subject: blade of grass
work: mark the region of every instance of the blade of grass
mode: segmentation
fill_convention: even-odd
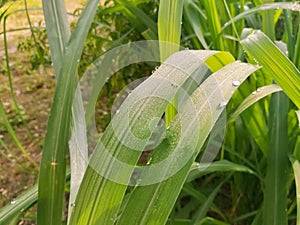
[[[26,168],[19,164],[20,163],[14,162],[16,161],[10,158],[8,154],[6,154],[1,148],[0,152],[0,156],[1,155],[8,161],[13,164],[21,170],[25,172],[28,172],[32,169],[30,168]],[[13,154],[9,149],[7,145],[3,142],[2,138],[0,138],[0,144],[3,148],[4,149],[10,154],[13,155]]]
[[[256,174],[254,171],[247,167],[246,166],[234,163],[227,160],[219,160],[221,161],[217,161],[210,164],[198,163],[194,163],[191,168],[189,174],[189,175],[186,180],[186,182],[189,182],[195,179],[210,173],[219,172],[227,172],[225,171],[232,172],[245,172],[251,174]]]
[[[69,198],[68,215],[68,220],[69,222],[74,205],[75,200],[78,192],[79,187],[83,178],[88,162],[87,163],[88,155],[88,146],[86,130],[85,117],[82,99],[81,97],[81,93],[79,89],[76,89],[75,97],[72,108],[72,120],[71,127],[72,131],[71,136],[69,143],[70,161],[71,171],[70,194]]]
[[[124,210],[121,215],[117,224],[119,225],[128,224],[128,220],[133,224],[164,224],[166,221],[179,193],[194,159],[197,156],[196,151],[193,156],[181,170],[169,179],[157,184],[136,187],[131,194]],[[210,81],[215,77],[219,81],[220,88],[223,92],[224,99],[222,100],[227,102],[233,92],[232,82],[237,79],[242,81],[252,72],[258,69],[245,64],[237,62],[228,65],[215,73],[213,77],[211,76],[193,93],[192,98],[199,109],[200,121],[203,126],[198,141],[197,150],[200,149],[213,125],[216,121],[214,120],[210,122],[211,112],[206,111],[205,106],[206,98],[201,90],[207,90],[206,88],[210,89],[211,92],[205,94],[208,96],[213,96],[215,90],[212,90]],[[174,158],[170,164],[166,165],[165,169],[162,173],[167,173],[174,165],[178,164],[181,159],[180,154],[186,154],[187,149],[182,149],[183,153],[178,154],[178,158]],[[170,132],[177,127],[178,117],[176,117],[170,126]],[[175,134],[170,133],[170,144],[175,140],[181,139]],[[183,140],[193,144],[193,141],[188,139],[195,138],[191,135]],[[163,151],[157,153],[158,155],[156,160],[160,161],[160,154],[167,154]],[[216,99],[214,95],[215,103],[222,101],[221,99]],[[212,110],[214,110],[219,107],[210,106]],[[191,132],[195,132],[194,129],[200,129],[198,128],[191,128]],[[134,213],[136,217],[129,216]],[[183,114],[188,116],[189,112]],[[227,69],[232,72],[227,73]],[[220,111],[216,114],[219,116]],[[218,77],[222,74],[222,78]]]
[[[171,46],[162,45],[160,50],[161,62],[165,61],[168,57],[179,50],[179,47],[176,47],[176,45],[179,46],[180,42],[181,31],[181,27],[183,7],[183,0],[162,0],[159,5],[158,26],[158,36],[160,41],[174,43],[173,47]]]
[[[297,38],[295,42],[294,55],[293,61],[297,68],[300,69],[300,25],[299,23],[298,29]]]
[[[276,82],[284,91],[288,96],[295,104],[299,110],[300,106],[300,72],[295,66],[276,46],[265,34],[260,31],[256,31],[245,39],[240,42],[243,46],[257,61],[267,72],[269,74],[273,77]]]
[[[182,192],[186,193],[190,196],[196,199],[200,204],[204,204],[205,201],[207,201],[207,196],[204,194],[200,193],[200,191],[195,189],[187,179],[185,182],[185,184],[182,188]],[[210,209],[214,212],[218,214],[222,219],[224,219],[226,218],[221,211],[213,202],[210,206]]]
[[[0,224],[7,224],[10,222],[17,216],[21,213],[23,213],[31,207],[37,202],[38,196],[38,185],[36,184],[23,193],[6,205],[0,209]],[[68,168],[66,176],[66,179],[70,179],[70,171]]]
[[[211,192],[207,199],[204,203],[195,213],[192,224],[201,224],[200,222],[206,215],[210,207],[210,206],[215,198],[220,189],[228,180],[231,176],[231,174],[229,174],[215,189]]]
[[[151,96],[160,96],[163,92],[170,102],[180,86],[184,85],[186,80],[188,79],[188,75],[198,71],[204,65],[203,60],[216,53],[214,52],[206,52],[201,54],[197,52],[184,51],[174,54],[144,82],[133,91],[125,101],[99,141],[90,162],[90,167],[88,167],[76,201],[76,206],[73,210],[73,214],[71,217],[70,224],[81,224],[96,223],[100,221],[108,225],[113,224],[118,216],[118,211],[125,193],[127,186],[122,183],[128,184],[133,168],[119,169],[120,165],[116,164],[117,162],[107,155],[107,151],[114,156],[131,165],[135,165],[141,152],[133,151],[121,143],[127,138],[130,133],[126,131],[138,129],[134,135],[145,136],[149,131],[142,128],[153,118],[160,118],[169,102],[159,98],[144,98],[131,110],[129,102],[136,101],[133,96],[145,95],[147,93]],[[103,177],[104,173],[122,180],[122,182],[116,183]],[[103,74],[97,82],[91,82],[97,85],[105,82],[106,78]],[[199,72],[201,76],[206,76],[207,69]],[[132,112],[128,118],[121,115],[127,112]],[[172,74],[172,76],[168,76],[168,83],[164,82],[166,74]],[[126,129],[128,123],[134,128]],[[169,84],[174,82],[175,86]],[[95,190],[91,193],[90,189]],[[96,171],[102,171],[100,174]],[[111,126],[116,123],[115,127]],[[134,47],[130,46],[130,50]],[[133,140],[132,144],[136,143]],[[131,54],[127,54],[126,57]]]
[[[234,22],[236,22],[241,19],[246,18],[246,17],[262,11],[271,10],[283,9],[295,11],[300,11],[300,4],[296,2],[275,2],[277,3],[272,3],[260,5],[256,7],[245,11],[241,13],[236,16],[230,21],[229,21],[222,27],[221,31],[218,35],[220,36],[224,30],[228,27]]]
[[[12,221],[15,217],[24,212],[34,204],[37,200],[37,194],[38,190],[37,185],[35,185],[32,187],[27,191],[20,195],[5,206],[0,209],[0,224],[7,224]]]
[[[288,223],[287,212],[287,189],[288,165],[288,126],[287,116],[288,112],[288,99],[284,93],[276,93],[271,97],[270,108],[269,137],[269,144],[267,160],[267,169],[264,194],[263,213],[263,224],[268,225],[280,224],[284,225]]]
[[[9,57],[8,49],[7,36],[6,22],[7,18],[12,14],[6,14],[7,10],[5,10],[1,16],[0,18],[0,22],[3,16],[4,19],[3,20],[3,38],[4,46],[5,58],[7,73],[9,83],[10,91],[14,104],[16,111],[17,116],[21,119],[30,135],[32,135],[32,134],[28,126],[27,122],[24,118],[22,114],[21,109],[17,101],[16,95],[14,89],[12,80],[10,64]]]
[[[56,0],[51,0],[47,1],[43,0],[42,2],[44,15],[45,18],[47,34],[49,42],[52,60],[56,76],[59,75],[63,60],[63,56],[67,42],[69,41],[70,35],[70,29],[67,18],[67,14],[64,1]]]
[[[205,9],[207,13],[207,21],[210,28],[211,40],[214,41],[214,48],[220,50],[224,50],[224,46],[223,39],[220,35],[219,37],[218,35],[221,31],[220,15],[218,13],[216,0],[204,0],[203,3]]]
[[[264,86],[259,88],[259,91],[256,91],[254,92],[243,101],[230,117],[230,119],[236,119],[242,112],[246,110],[251,106],[257,102],[261,99],[273,93],[277,92],[282,91],[282,87],[281,89],[278,85],[273,84],[273,85]]]
[[[45,14],[46,23],[49,40],[52,44],[51,51],[54,58],[54,67],[58,78],[52,106],[50,112],[44,146],[43,155],[40,170],[39,179],[38,223],[45,224],[59,224],[61,223],[64,194],[66,166],[66,158],[68,143],[70,137],[71,115],[72,105],[77,84],[77,79],[76,74],[78,61],[81,55],[86,37],[96,11],[98,5],[98,1],[92,0],[88,1],[78,21],[77,25],[69,40],[66,21],[66,13],[63,1],[51,0],[53,1],[43,1],[43,6]]]
[[[168,47],[165,45],[160,46],[160,60],[162,63],[166,59],[171,55],[179,50],[179,47],[176,46],[177,45],[179,46],[180,42],[182,18],[183,6],[184,0],[162,0],[159,5],[158,22],[158,40],[160,41],[174,43],[175,45]],[[176,114],[176,108],[178,103],[176,95],[174,99],[171,103],[166,110],[165,114],[166,124],[168,126]]]
[[[299,199],[300,193],[300,164],[298,160],[292,156],[290,156],[290,160],[292,164],[293,169],[295,178],[296,191],[297,201],[297,217],[296,224],[299,225],[300,225],[300,197]]]
[[[208,49],[209,48],[204,37],[203,33],[203,29],[201,21],[202,19],[204,20],[205,19],[205,15],[204,14],[201,10],[199,6],[193,1],[191,0],[189,0],[184,2],[184,14],[187,18],[186,19],[191,25],[192,29],[193,27],[194,32],[204,49]]]
[[[37,168],[38,168],[38,166],[36,162],[34,161],[26,150],[21,143],[18,138],[6,115],[4,108],[4,107],[1,100],[0,101],[0,111],[1,121],[5,127],[10,136],[15,144],[21,151],[26,158]]]
[[[118,3],[124,7],[124,12],[127,16],[131,22],[141,33],[145,31],[147,28],[149,29],[148,34],[150,34],[151,39],[153,40],[157,39],[157,27],[155,22],[145,13],[134,4],[126,0],[116,0],[117,1],[114,1]]]
[[[274,41],[275,39],[274,19],[274,12],[272,11],[263,11],[262,14],[262,30],[270,39]],[[264,0],[263,3],[269,4],[274,3],[274,0]]]
[[[198,225],[229,225],[229,224],[218,220],[210,217],[206,217],[202,219]]]

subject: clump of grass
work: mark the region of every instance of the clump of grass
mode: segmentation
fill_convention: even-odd
[[[97,143],[96,147],[87,164],[82,165],[82,155],[70,165],[73,182],[69,211],[69,224],[250,224],[285,224],[299,222],[299,210],[294,192],[298,190],[299,128],[295,112],[300,109],[300,78],[298,54],[300,40],[298,26],[293,26],[288,10],[300,11],[299,3],[272,3],[260,4],[256,1],[192,1],[161,1],[158,16],[158,29],[154,26],[155,22],[133,3],[119,0],[113,10],[120,9],[139,30],[144,38],[158,38],[169,43],[164,45],[160,42],[160,60],[165,62],[126,99]],[[78,157],[73,149],[82,148],[83,157],[88,158],[86,127],[81,125],[89,121],[92,111],[84,115],[81,96],[77,86],[77,66],[99,2],[88,1],[73,32],[69,28],[64,2],[43,1],[48,36],[57,82],[56,89],[49,119],[39,177],[38,196],[35,189],[18,198],[24,200],[14,207],[8,206],[1,210],[0,222],[8,222],[19,214],[19,206],[26,207],[38,200],[38,223],[49,224],[61,224],[67,163],[66,157],[69,139],[71,159]],[[155,128],[150,121],[154,118],[161,118],[165,111],[169,112],[164,137],[161,143],[153,148],[147,167],[171,158],[162,169],[150,174],[137,173],[139,167],[135,167],[142,153],[133,149],[144,149],[136,141],[123,144],[131,131],[144,141],[150,137]],[[286,44],[275,42],[276,24],[281,15],[286,25],[281,38]],[[223,124],[218,119],[226,107],[227,118],[225,136],[219,140],[220,132],[216,124]],[[185,35],[181,39],[195,49],[204,48],[208,50],[178,51],[181,29]],[[211,164],[203,164],[207,158],[212,157],[205,149],[213,147],[220,151],[215,162]],[[110,75],[96,77],[91,87],[97,91]],[[104,71],[114,64],[108,54],[99,63]],[[147,183],[147,177],[152,174],[163,176],[159,182]],[[111,156],[132,166],[124,169]],[[153,94],[167,96],[166,100],[159,98],[149,100]],[[217,199],[231,199],[227,205],[220,205]],[[190,94],[188,98],[181,97],[180,88]],[[185,159],[185,164],[175,172],[171,171]],[[94,106],[96,97],[88,100],[88,106]],[[133,97],[147,93],[147,98],[137,99]],[[165,109],[171,102],[176,109]],[[217,133],[212,145],[208,138],[213,136]],[[130,106],[131,101],[137,101],[136,105]],[[79,165],[86,169],[78,172]],[[195,110],[191,110],[188,105],[193,105]],[[140,52],[143,57],[148,52]],[[209,48],[223,51],[210,51]]]

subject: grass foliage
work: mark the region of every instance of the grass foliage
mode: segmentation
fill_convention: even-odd
[[[140,0],[123,0],[107,1],[101,6],[97,0],[88,0],[82,9],[78,10],[79,20],[72,28],[68,22],[64,0],[43,0],[43,8],[49,45],[57,83],[50,112],[39,174],[38,184],[0,210],[0,224],[16,224],[21,214],[37,203],[37,224],[80,224],[186,225],[190,224],[207,225],[211,224],[220,225],[234,224],[271,225],[300,224],[299,181],[300,139],[300,71],[300,4],[295,1],[281,2],[262,0],[245,1],[241,0],[162,0],[158,1]],[[93,48],[101,45],[101,54],[125,43],[130,43],[138,40],[158,40],[161,45],[140,54],[144,56],[155,51],[159,52],[158,59],[161,63],[147,80],[135,88],[125,100],[103,133],[97,140],[94,152],[89,156],[86,130],[92,116],[98,93],[110,75],[102,75],[112,63],[122,66],[122,56],[113,62],[109,55],[99,61],[103,73],[96,75],[91,87],[93,91],[85,113],[81,90],[75,89],[85,67],[100,55]],[[152,124],[154,118],[164,118],[164,114],[166,119],[165,136],[160,144],[152,148],[144,166],[150,166],[167,159],[163,169],[135,176],[135,168],[139,168],[143,150],[156,129]],[[19,142],[0,102],[0,122],[26,157],[35,164]],[[63,217],[66,183],[71,178],[71,186],[67,218]],[[142,145],[132,139],[127,147],[123,141],[130,140],[132,133],[143,140]],[[142,185],[149,177],[153,179],[154,175],[162,176],[161,181]],[[120,166],[112,157],[133,166],[129,168]],[[8,11],[3,10],[0,19],[4,21]],[[153,64],[147,62],[142,70],[150,69]],[[182,96],[181,89],[190,94],[188,98]],[[7,53],[7,72],[10,80],[8,54]],[[186,158],[183,166],[172,172]],[[71,158],[69,173],[67,155]],[[33,46],[39,45],[35,38]],[[88,157],[90,163],[82,162]],[[152,98],[153,95],[167,98]],[[82,155],[78,154],[78,148],[82,151]],[[180,50],[180,45],[187,49]],[[192,103],[194,111],[189,108]],[[143,94],[145,98],[138,100]],[[6,33],[4,28],[4,42]],[[133,182],[133,186],[126,183]]]

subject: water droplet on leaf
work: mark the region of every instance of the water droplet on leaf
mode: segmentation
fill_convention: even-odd
[[[232,82],[232,85],[236,87],[237,87],[241,84],[240,81],[236,80]]]
[[[142,183],[142,179],[137,179],[136,184],[137,186],[141,184]]]
[[[16,199],[12,199],[10,203],[12,204],[16,204]]]
[[[228,102],[223,101],[219,103],[218,107],[221,109],[225,107],[226,107],[227,103]]]

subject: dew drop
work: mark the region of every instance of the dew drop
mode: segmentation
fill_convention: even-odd
[[[152,74],[154,74],[155,70],[152,70]]]
[[[119,108],[117,111],[116,109],[116,114],[120,113],[119,112]]]
[[[12,204],[16,204],[16,199],[12,199],[10,203]]]
[[[150,165],[152,161],[152,157],[149,157],[151,158],[147,161],[146,165]]]
[[[232,82],[232,85],[235,87],[237,87],[241,84],[240,81],[236,80]]]
[[[70,207],[71,205],[71,207],[75,207],[75,203],[71,203]]]
[[[259,65],[259,63],[257,59],[255,58],[253,58],[256,64]]]
[[[158,68],[158,66],[156,66],[155,69],[156,71]]]
[[[223,101],[221,102],[220,102],[218,106],[219,108],[220,109],[221,109],[225,107],[226,107],[227,103],[228,102]]]
[[[142,183],[142,179],[137,179],[136,184],[138,186]]]
[[[257,88],[257,90],[255,91],[260,92],[261,90],[261,88]]]
[[[257,91],[253,91],[252,94],[252,95],[256,95],[257,93]]]

